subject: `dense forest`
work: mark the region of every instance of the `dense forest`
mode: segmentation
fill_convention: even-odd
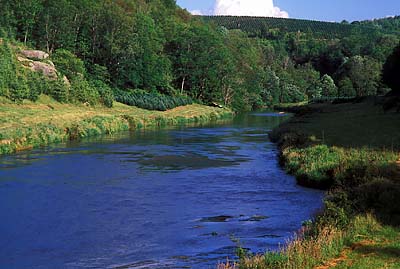
[[[197,17],[178,7],[175,0],[17,0],[0,0],[0,94],[17,102],[26,99],[34,100],[42,93],[50,95],[61,102],[79,102],[112,106],[113,100],[150,109],[163,110],[193,102],[223,104],[237,110],[249,110],[281,103],[296,102],[324,98],[351,97],[384,94],[390,90],[382,80],[382,69],[388,57],[399,43],[400,17],[372,21],[332,23],[285,19],[262,19],[242,21],[234,17]],[[59,73],[58,79],[49,80],[18,65],[13,51],[17,48],[36,48],[47,52]]]

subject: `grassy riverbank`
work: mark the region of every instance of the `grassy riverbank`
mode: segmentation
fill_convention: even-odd
[[[232,117],[232,113],[230,110],[199,105],[192,105],[180,107],[163,112],[146,110],[124,105],[119,103],[115,103],[113,108],[97,107],[89,107],[82,105],[62,104],[55,101],[49,97],[42,95],[37,102],[32,102],[26,101],[22,104],[15,104],[5,99],[0,99],[0,154],[6,154],[38,147],[67,140],[71,140],[103,134],[111,134],[132,129],[160,126],[213,121],[220,119]]]
[[[281,251],[258,256],[244,256],[237,268],[316,268],[320,269],[335,268],[361,268],[365,269],[388,268],[400,268],[400,207],[398,203],[400,195],[400,113],[384,112],[381,105],[376,105],[374,100],[367,100],[363,102],[332,105],[328,104],[318,104],[295,109],[296,114],[292,119],[275,130],[270,136],[278,143],[281,150],[281,162],[288,172],[294,174],[300,184],[329,190],[325,202],[325,207],[312,222],[308,222],[295,238]],[[220,268],[233,268],[225,265]]]

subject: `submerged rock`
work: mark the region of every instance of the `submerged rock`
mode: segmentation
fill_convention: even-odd
[[[268,218],[267,216],[257,215],[253,215],[255,216],[247,217],[242,217],[238,220],[240,221],[247,222],[256,222],[261,221]]]
[[[226,222],[228,220],[233,218],[232,216],[224,215],[219,215],[221,216],[206,217],[201,219],[200,222]]]

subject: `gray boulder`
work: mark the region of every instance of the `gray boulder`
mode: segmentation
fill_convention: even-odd
[[[49,56],[49,54],[45,52],[38,50],[23,50],[22,49],[21,54],[27,58],[35,60],[44,60],[48,58]]]
[[[35,61],[33,61],[29,63],[29,66],[31,70],[36,72],[40,72],[45,76],[50,79],[57,79],[57,71],[53,64],[51,64]]]

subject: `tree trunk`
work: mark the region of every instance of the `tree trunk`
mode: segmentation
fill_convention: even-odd
[[[25,31],[24,40],[24,45],[28,44],[27,43],[28,34],[28,30]]]
[[[186,77],[184,76],[182,80],[181,89],[181,93],[183,96],[184,90],[184,89]]]

